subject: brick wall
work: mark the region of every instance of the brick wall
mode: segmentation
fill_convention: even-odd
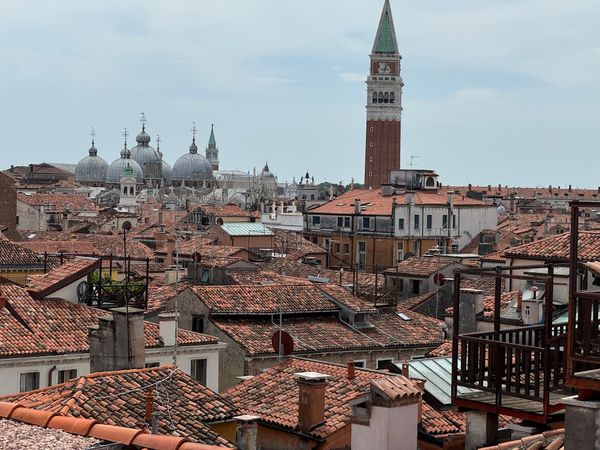
[[[399,121],[390,121],[368,120],[366,132],[365,169],[365,186],[375,189],[385,183],[389,183],[389,171],[400,169],[400,151],[401,127]]]
[[[14,185],[14,181],[8,176],[1,172],[0,173],[0,224],[7,227],[11,230],[16,230],[16,189]]]

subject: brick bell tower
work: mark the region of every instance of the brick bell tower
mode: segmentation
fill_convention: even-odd
[[[400,169],[401,135],[401,103],[403,82],[400,76],[400,67],[401,57],[399,53],[389,0],[385,0],[374,43],[370,58],[370,73],[366,82],[367,86],[367,112],[365,166],[365,186],[375,189],[385,183],[389,183],[389,171]]]

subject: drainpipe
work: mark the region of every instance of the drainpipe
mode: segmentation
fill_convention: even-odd
[[[47,386],[51,386],[53,385],[52,380],[53,373],[56,371],[57,367],[56,365],[55,365],[51,367],[48,372],[48,382]]]

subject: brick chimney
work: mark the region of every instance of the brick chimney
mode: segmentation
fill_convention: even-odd
[[[130,307],[111,308],[112,316],[106,316],[99,319],[99,325],[89,329],[88,337],[90,352],[90,372],[121,370],[136,368],[143,368],[145,364],[144,311],[141,309]]]
[[[329,375],[316,372],[300,372],[294,374],[298,383],[299,391],[298,422],[299,430],[304,433],[308,433],[314,428],[324,422],[325,402],[325,392],[327,381]]]
[[[356,375],[355,370],[355,364],[354,360],[348,360],[347,365],[347,378],[350,380],[354,379]]]
[[[167,239],[166,246],[166,252],[165,265],[168,267],[173,265],[174,264],[173,255],[176,249],[176,243],[174,238],[170,237]]]

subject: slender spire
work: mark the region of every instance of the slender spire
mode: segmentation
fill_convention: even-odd
[[[214,134],[214,124],[211,124],[211,131],[209,140],[208,145],[210,147],[216,147],[216,140]]]
[[[121,157],[124,158],[130,158],[130,151],[127,147],[127,142],[128,132],[126,127],[124,127],[123,130],[122,135],[124,139],[124,146],[122,151],[121,152]]]
[[[95,131],[93,127],[91,127],[90,135],[91,137],[91,146],[89,150],[89,156],[97,156],[97,150],[95,146]]]
[[[385,0],[375,39],[372,53],[377,54],[399,54],[392,14],[389,0]]]
[[[189,152],[192,154],[196,154],[198,149],[196,144],[195,143],[195,138],[197,130],[195,121],[194,123],[193,121],[193,126],[191,130],[192,134],[192,143],[189,148]]]
[[[142,124],[142,131],[145,131],[145,125],[147,121],[147,119],[144,112],[142,112],[141,115],[140,121]]]

